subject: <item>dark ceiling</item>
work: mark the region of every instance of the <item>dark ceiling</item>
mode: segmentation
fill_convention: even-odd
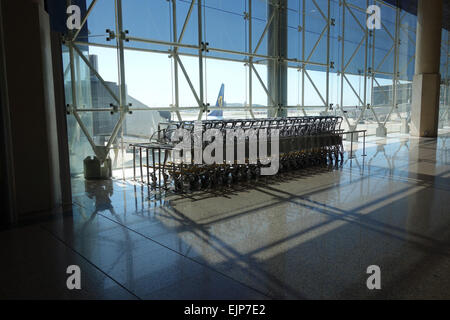
[[[386,2],[396,6],[399,5],[402,9],[415,15],[417,15],[417,6],[418,0],[383,0]],[[446,30],[450,30],[450,0],[444,0],[443,11],[443,26]],[[426,1],[430,3],[431,6],[433,4],[434,0],[428,0]]]

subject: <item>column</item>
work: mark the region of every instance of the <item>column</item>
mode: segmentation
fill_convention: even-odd
[[[268,1],[268,20],[274,12],[274,17],[268,29],[268,55],[280,58],[277,60],[270,59],[268,62],[268,90],[276,105],[273,109],[268,109],[268,117],[280,116],[279,117],[287,116],[287,109],[279,110],[279,106],[287,106],[287,62],[281,61],[281,59],[287,57],[287,0]],[[268,104],[269,106],[273,104],[270,98],[268,96]]]
[[[443,0],[419,0],[418,5],[418,13],[416,43],[416,50],[415,73],[413,81],[411,125],[411,135],[421,137],[436,137],[438,130],[439,102],[440,86],[440,76],[439,72],[440,64],[441,31],[442,27],[442,14]]]

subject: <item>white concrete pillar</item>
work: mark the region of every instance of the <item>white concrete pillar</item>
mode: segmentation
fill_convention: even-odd
[[[418,14],[416,40],[416,50],[415,73],[413,81],[411,125],[411,135],[422,137],[436,137],[438,129],[440,81],[439,67],[440,69],[440,53],[441,41],[443,0],[419,0],[418,5]]]

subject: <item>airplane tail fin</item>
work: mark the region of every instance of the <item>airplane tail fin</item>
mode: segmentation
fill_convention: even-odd
[[[223,108],[225,104],[224,101],[224,84],[222,83],[216,103],[216,105],[214,106],[218,107]],[[223,117],[223,110],[214,110],[208,114],[208,116]]]

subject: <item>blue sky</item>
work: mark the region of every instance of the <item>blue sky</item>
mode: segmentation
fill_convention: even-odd
[[[171,61],[166,54],[157,54],[127,50],[125,63],[127,87],[130,95],[153,107],[166,107],[173,102]],[[247,26],[242,14],[248,10],[246,1],[238,0],[204,0],[206,16],[202,20],[204,27],[204,37],[211,47],[242,51],[248,50]],[[166,0],[123,0],[124,28],[129,30],[131,36],[168,41],[172,40],[172,23],[170,13],[171,8]],[[205,65],[206,83],[205,87],[207,102],[214,105],[221,82],[225,84],[225,98],[227,102],[245,103],[248,99],[247,77],[249,73],[243,63],[230,62],[207,59]],[[88,21],[90,35],[89,42],[115,44],[105,40],[105,29],[114,29],[114,0],[99,0]],[[301,58],[301,35],[297,27],[302,24],[299,12],[301,1],[288,1],[288,53],[290,58]],[[305,50],[307,56],[325,25],[319,11],[311,1],[306,1],[306,41]],[[102,48],[90,47],[90,53],[99,55],[99,73],[107,80],[117,82],[117,63],[116,50]],[[340,69],[341,47],[336,38],[342,33],[340,8],[334,0],[331,5],[331,14],[336,20],[336,26],[332,27],[330,60],[335,61],[336,70]],[[267,5],[265,0],[253,0],[253,49],[264,29],[267,14]],[[345,56],[348,60],[363,35],[356,22],[347,12],[346,28]],[[288,105],[295,105],[300,102],[300,73],[295,69],[288,69]],[[382,30],[376,33],[375,65],[377,65],[392,45],[392,41],[387,33]],[[180,69],[180,106],[195,106],[196,102]],[[181,58],[197,91],[199,86],[198,65],[198,58],[182,56]],[[197,44],[197,8],[195,7],[182,42],[193,44]],[[253,75],[253,103],[266,105],[267,101],[266,93]],[[182,27],[191,1],[181,0],[177,2],[177,18],[178,32]],[[330,76],[330,95],[332,103],[339,103],[340,82],[335,73]],[[306,80],[305,105],[318,105],[322,104],[310,83]],[[316,69],[309,72],[323,96],[325,91],[325,73]],[[324,37],[311,57],[312,61],[325,62],[326,37]],[[349,65],[348,70],[356,72],[363,64],[364,51],[362,47]],[[393,11],[382,8],[382,21],[392,32]],[[404,67],[413,52],[413,45],[404,40],[402,50]],[[358,101],[347,85],[344,91],[344,104],[355,105]],[[150,44],[127,42],[127,46],[152,49],[166,49],[166,47]],[[393,54],[391,53],[380,68],[384,72],[392,72]],[[256,67],[262,78],[266,82],[266,67],[262,65]],[[360,82],[358,77],[349,77],[357,92]],[[264,38],[258,53],[265,54],[268,49]],[[414,18],[406,16],[404,21],[414,28]],[[326,13],[326,1],[317,0],[321,9]],[[210,55],[244,58],[210,51]],[[355,12],[358,20],[364,25],[364,14]],[[413,61],[407,68],[410,77],[414,66]],[[380,84],[391,84],[392,81],[379,79]],[[357,5],[367,2],[352,0]],[[402,38],[406,39],[408,34],[404,33]],[[415,39],[414,33],[410,33],[410,37]]]

